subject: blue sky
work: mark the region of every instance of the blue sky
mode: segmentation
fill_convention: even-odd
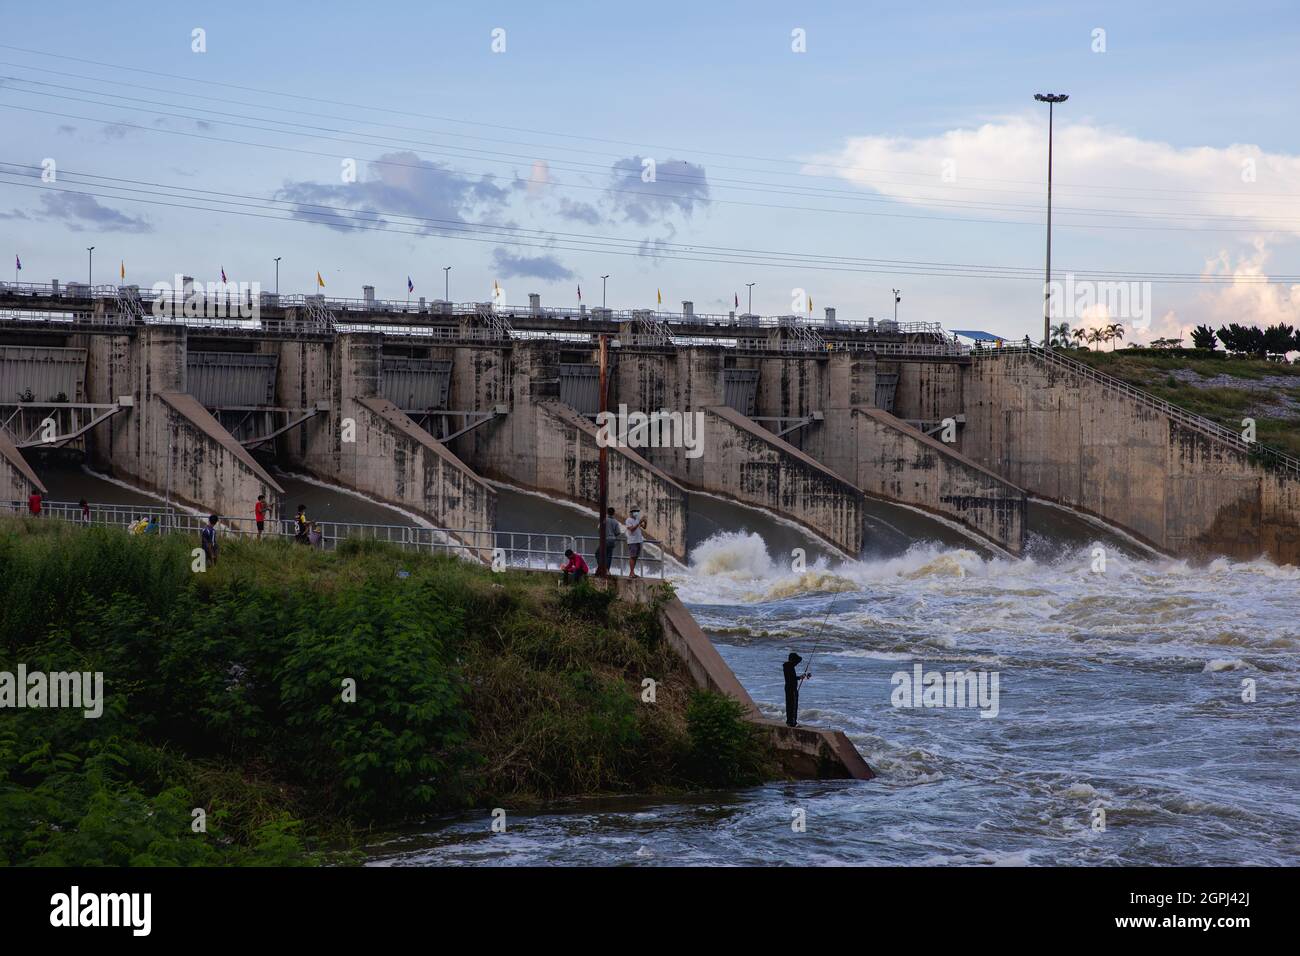
[[[0,48],[0,162],[32,167],[54,158],[62,190],[101,192],[98,198],[19,184],[16,166],[0,177],[0,243],[23,257],[23,280],[85,279],[87,245],[96,245],[96,281],[112,281],[125,260],[128,280],[145,285],[178,272],[274,285],[273,257],[282,256],[282,291],[310,291],[319,269],[331,295],[356,296],[370,282],[382,297],[403,298],[408,273],[422,296],[440,297],[447,264],[454,300],[485,300],[498,280],[513,303],[539,291],[547,304],[599,303],[601,274],[610,272],[609,305],[629,308],[692,299],[700,311],[723,311],[753,281],[756,312],[791,312],[798,289],[847,318],[889,314],[894,286],[904,290],[899,317],[1019,335],[1041,328],[1041,280],[924,274],[943,270],[875,263],[871,272],[776,266],[751,251],[833,257],[1042,268],[1046,116],[1031,94],[1062,89],[1072,98],[1057,111],[1055,269],[1249,277],[1251,284],[1154,283],[1154,323],[1128,338],[1174,333],[1200,321],[1300,321],[1300,287],[1257,280],[1299,272],[1300,140],[1296,70],[1300,17],[1283,3],[1086,4],[882,5],[853,3],[459,4],[402,3],[37,5],[5,3],[0,43],[78,60]],[[87,184],[89,174],[150,191],[209,190],[256,213],[267,198],[311,204],[406,232],[350,229],[142,204]],[[527,248],[502,242],[502,226],[529,229]],[[462,223],[494,223],[498,231],[468,242]],[[342,158],[356,159],[357,183],[341,179]],[[720,246],[751,262],[712,262]],[[192,52],[193,29],[205,30],[206,53]],[[660,175],[649,185],[639,175],[649,157]],[[794,29],[806,32],[806,53],[791,50]],[[493,29],[505,30],[505,52],[491,50]]]

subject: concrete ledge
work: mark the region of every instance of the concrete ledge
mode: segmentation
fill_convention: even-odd
[[[171,391],[161,391],[157,396],[204,436],[217,443],[246,468],[261,482],[278,494],[283,494],[283,489],[257,462],[252,456],[191,394]]]
[[[854,473],[857,486],[870,494],[916,507],[958,522],[1017,557],[1023,552],[1027,495],[1024,491],[971,459],[877,407],[858,406],[851,409],[831,411],[827,416],[827,427],[831,432],[831,455],[840,455],[839,466]]]
[[[43,494],[48,491],[5,432],[0,430],[0,498],[7,500],[26,500],[33,485]]]
[[[556,400],[538,401],[537,476],[542,490],[560,495],[572,501],[595,508],[598,503],[598,468],[599,450],[596,426],[569,406]],[[607,447],[609,466],[609,505],[623,515],[631,504],[640,504],[649,524],[649,535],[670,555],[680,561],[686,561],[686,531],[687,497],[685,489],[668,474],[630,448]],[[563,443],[557,447],[557,436]]]
[[[857,557],[863,546],[863,495],[857,487],[798,448],[728,406],[715,406],[704,409],[703,455],[697,459],[677,459],[689,485],[755,507],[766,509],[796,522],[848,555]]]
[[[758,724],[767,730],[773,747],[778,754],[786,771],[797,778],[870,780],[876,775],[842,731],[801,726],[790,727],[778,721],[758,720]]]

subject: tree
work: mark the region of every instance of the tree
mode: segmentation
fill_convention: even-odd
[[[1082,327],[1074,330],[1071,334],[1077,343],[1077,347],[1082,347],[1088,335],[1088,331]]]
[[[1199,325],[1192,332],[1192,339],[1195,348],[1200,349],[1215,350],[1216,338],[1213,328],[1203,325]]]
[[[1263,347],[1266,354],[1272,354],[1283,355],[1292,350],[1296,347],[1295,328],[1285,323],[1268,326],[1263,332]]]
[[[1104,340],[1104,334],[1101,329],[1094,328],[1089,330],[1087,337],[1090,344],[1098,345]]]
[[[1109,341],[1122,339],[1124,336],[1124,330],[1122,325],[1118,323],[1112,323],[1106,327],[1106,339]],[[1114,350],[1114,346],[1112,346],[1112,351]]]
[[[1055,347],[1069,348],[1070,343],[1070,338],[1071,332],[1069,324],[1065,322],[1062,322],[1051,328],[1051,344]]]

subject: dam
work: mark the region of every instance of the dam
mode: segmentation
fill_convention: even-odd
[[[1153,550],[1174,557],[1300,560],[1300,464],[1043,348],[969,350],[937,324],[838,319],[833,308],[820,317],[697,314],[689,301],[679,313],[543,308],[538,295],[517,309],[493,303],[404,302],[315,296],[238,292],[239,302],[187,284],[173,294],[126,286],[0,283],[0,499],[17,500],[44,486],[38,465],[43,451],[70,449],[98,470],[188,508],[246,518],[262,494],[278,517],[292,514],[279,471],[302,473],[412,513],[466,542],[497,527],[497,482],[593,509],[598,497],[599,340],[610,343],[606,407],[696,415],[698,448],[609,446],[609,501],[621,515],[639,503],[666,555],[686,560],[690,494],[705,493],[775,514],[797,524],[827,547],[851,558],[873,548],[881,528],[871,517],[882,503],[923,514],[994,554],[1019,557],[1026,550],[1028,502],[1048,501],[1105,523]]]

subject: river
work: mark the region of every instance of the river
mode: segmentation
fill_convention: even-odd
[[[1300,569],[1222,559],[1203,566],[1144,554],[1104,530],[1057,509],[1031,504],[1029,554],[1019,561],[987,552],[935,521],[894,506],[877,506],[869,550],[857,560],[839,556],[771,516],[702,495],[691,496],[690,564],[671,573],[680,594],[747,689],[771,717],[781,716],[781,661],[792,648],[808,659],[814,676],[803,692],[801,722],[844,729],[880,776],[869,782],[795,782],[666,799],[633,796],[566,803],[541,812],[509,812],[507,832],[493,835],[487,810],[438,821],[379,840],[369,849],[373,865],[665,864],[1294,865],[1300,862],[1300,665],[1300,628],[1295,611]],[[968,707],[893,707],[894,675],[918,664],[928,671],[972,671],[999,676],[996,717]],[[589,533],[590,513],[532,495],[501,489],[499,526],[567,534]],[[407,521],[395,510],[294,478],[284,480],[290,496],[337,520]],[[76,469],[52,478],[41,468],[55,498],[117,493]],[[808,567],[792,571],[790,551],[806,550]],[[1243,682],[1254,682],[1256,700],[1245,703]],[[790,826],[797,810],[804,813],[805,833]]]

